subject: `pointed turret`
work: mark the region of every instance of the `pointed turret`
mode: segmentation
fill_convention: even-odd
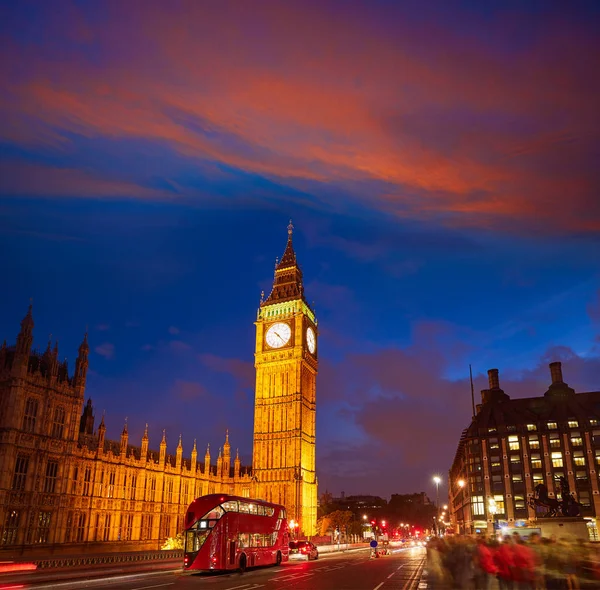
[[[210,450],[210,446],[208,443],[207,448],[205,455],[204,468],[204,472],[205,476],[209,476],[210,474],[210,465],[211,459]]]
[[[146,462],[148,457],[148,446],[149,442],[148,433],[148,425],[146,422],[144,433],[142,439],[141,446],[141,450],[140,457],[143,462]]]
[[[234,477],[239,478],[240,476],[240,472],[241,462],[239,456],[239,449],[236,449],[236,456],[234,462]]]
[[[181,468],[182,462],[183,449],[182,444],[182,436],[180,433],[178,445],[176,451],[176,466],[179,470]]]
[[[6,363],[6,357],[7,349],[6,340],[4,340],[2,345],[0,348],[0,371],[3,369]]]
[[[127,419],[126,417],[123,430],[121,434],[120,449],[121,455],[123,458],[126,457],[127,452],[128,440],[128,428]]]
[[[15,355],[13,366],[13,372],[19,376],[24,377],[27,373],[29,358],[33,341],[33,333],[34,323],[32,313],[32,304],[30,303],[27,314],[21,322],[21,329],[17,337]]]
[[[164,465],[166,457],[166,449],[167,445],[166,438],[166,431],[167,430],[163,429],[163,434],[162,439],[160,445],[160,450],[159,459],[160,465]]]
[[[228,435],[228,429],[226,432],[226,439],[223,448],[223,463],[222,467],[223,473],[225,477],[229,477],[231,465],[230,446]]]
[[[94,418],[92,402],[91,398],[89,398],[85,407],[82,415],[80,421],[80,427],[79,432],[83,434],[89,435],[93,435],[94,425]]]
[[[85,388],[88,365],[89,346],[88,343],[88,334],[86,330],[84,338],[79,347],[78,354],[75,365],[74,384],[78,393],[83,397]]]
[[[198,456],[197,450],[196,439],[194,439],[194,443],[193,448],[191,454],[191,458],[190,471],[194,474],[196,473],[197,465],[197,454]]]
[[[298,266],[292,240],[294,226],[293,226],[291,220],[288,226],[288,238],[285,250],[281,260],[276,263],[274,281],[271,292],[267,299],[261,302],[261,307],[271,304],[300,299],[304,300],[304,290],[302,282],[302,272]]]
[[[104,446],[106,429],[105,424],[104,413],[103,415],[98,430],[98,453],[101,454],[104,452]]]
[[[219,448],[219,452],[217,460],[217,473],[219,477],[223,477],[223,461],[222,450],[220,446]]]

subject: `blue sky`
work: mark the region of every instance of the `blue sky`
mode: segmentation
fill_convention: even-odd
[[[381,494],[433,490],[431,475],[448,471],[460,433],[470,420],[469,363],[473,368],[476,392],[486,387],[486,370],[497,366],[505,392],[514,397],[544,394],[549,382],[548,362],[562,359],[565,379],[580,392],[600,389],[600,179],[597,173],[600,82],[589,73],[598,70],[597,9],[583,2],[563,14],[558,7],[533,3],[479,10],[473,3],[459,3],[451,16],[441,2],[425,15],[416,4],[354,3],[345,11],[336,3],[265,3],[250,14],[240,4],[199,14],[196,3],[182,3],[166,13],[162,4],[59,2],[55,11],[43,3],[1,4],[2,75],[0,149],[0,246],[4,283],[1,297],[0,336],[13,343],[30,298],[34,299],[35,345],[44,349],[50,333],[73,367],[77,347],[88,325],[91,353],[88,389],[99,417],[105,411],[109,436],[117,437],[127,416],[132,443],[149,422],[151,446],[157,446],[164,427],[172,451],[181,432],[186,454],[194,441],[217,450],[229,428],[232,446],[249,462],[252,442],[254,319],[261,292],[270,290],[275,259],[283,253],[289,218],[295,225],[294,243],[304,274],[307,299],[314,302],[320,326],[317,432],[320,491]]]

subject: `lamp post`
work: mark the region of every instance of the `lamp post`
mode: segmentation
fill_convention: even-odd
[[[497,505],[495,500],[493,497],[489,497],[488,500],[488,511],[491,516],[492,516],[493,530],[493,534],[496,535],[496,523]]]
[[[439,525],[438,521],[439,513],[439,485],[442,479],[438,476],[434,476],[433,479],[434,484],[435,482],[436,488],[436,517],[434,521],[435,522],[436,530],[436,536],[439,536]]]

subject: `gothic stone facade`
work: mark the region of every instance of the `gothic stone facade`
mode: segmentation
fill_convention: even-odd
[[[0,347],[0,548],[31,547],[58,543],[72,549],[93,547],[95,542],[121,549],[155,549],[182,529],[185,509],[195,497],[212,493],[228,493],[246,497],[258,497],[285,504],[300,533],[313,535],[316,527],[317,483],[315,464],[315,434],[317,353],[316,344],[316,318],[304,298],[302,277],[292,245],[292,228],[290,223],[285,253],[276,268],[273,289],[267,300],[261,302],[256,323],[256,387],[254,449],[253,454],[254,468],[242,467],[237,453],[232,465],[228,435],[214,466],[208,448],[203,462],[198,462],[195,440],[191,456],[184,459],[181,439],[174,455],[167,455],[164,431],[158,451],[150,451],[147,427],[139,446],[130,445],[126,423],[119,441],[106,440],[104,417],[96,430],[91,400],[84,404],[89,348],[86,334],[79,348],[74,372],[70,375],[66,360],[59,362],[57,345],[49,345],[43,354],[32,349],[34,320],[31,307],[23,320],[15,346]],[[285,342],[274,326],[288,326]]]
[[[114,542],[124,548],[129,541],[137,549],[154,549],[183,529],[183,515],[188,504],[197,496],[221,492],[250,497],[251,483],[249,470],[243,468],[237,455],[232,464],[228,435],[216,465],[212,465],[208,448],[202,464],[198,462],[195,442],[190,457],[184,459],[181,438],[175,456],[167,455],[165,432],[157,452],[150,450],[147,427],[139,447],[130,445],[126,424],[119,441],[106,440],[104,417],[95,432],[91,399],[83,407],[89,347],[86,336],[80,346],[74,373],[70,375],[66,361],[59,363],[57,346],[49,348],[42,354],[32,350],[34,324],[31,307],[23,320],[15,346],[7,347],[5,342],[0,350],[0,526],[0,543],[5,548],[43,544]]]
[[[500,387],[498,369],[489,369],[489,389],[482,391],[482,401],[472,419],[470,426],[463,431],[449,475],[449,495],[450,513],[457,532],[471,534],[478,532],[491,533],[497,525],[511,527],[534,522],[545,510],[536,512],[530,505],[537,485],[547,485],[550,499],[560,497],[559,477],[565,477],[574,496],[581,505],[581,515],[586,519],[591,537],[597,538],[596,518],[600,511],[600,391],[577,393],[564,382],[560,362],[552,362],[550,366],[551,384],[543,396],[517,399],[511,399]]]

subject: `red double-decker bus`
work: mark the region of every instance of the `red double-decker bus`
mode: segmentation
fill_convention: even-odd
[[[223,494],[211,494],[196,499],[189,505],[185,518],[184,570],[216,571],[237,569],[243,571],[248,567],[268,565],[278,565],[289,559],[289,535],[285,507],[263,501]]]

